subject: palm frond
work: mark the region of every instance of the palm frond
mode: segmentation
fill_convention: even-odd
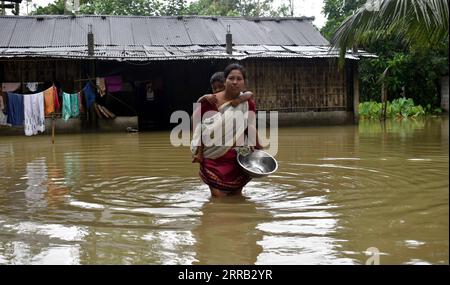
[[[415,42],[419,44],[426,44],[433,45],[449,38],[449,13],[447,0],[369,0],[365,5],[356,10],[354,14],[347,18],[336,31],[331,40],[332,47],[340,49],[341,60],[343,60],[346,50],[352,47],[368,43],[373,40],[380,37],[385,33],[396,33],[405,38],[406,42]]]

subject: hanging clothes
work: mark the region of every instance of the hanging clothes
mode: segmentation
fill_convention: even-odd
[[[108,92],[117,92],[121,91],[123,87],[122,78],[121,76],[108,76],[110,77],[105,77],[106,88]]]
[[[106,93],[106,89],[105,78],[103,78],[97,77],[96,79],[96,83],[98,91],[98,92],[102,98]]]
[[[3,112],[5,108],[3,100],[3,97],[1,93],[0,94],[0,125],[6,125],[7,123],[7,116],[3,113],[5,112]]]
[[[29,91],[34,92],[36,92],[38,88],[38,82],[28,82],[27,84],[26,82],[26,87],[27,87]]]
[[[78,92],[77,95],[78,95],[79,111],[80,113],[84,113],[85,112],[84,107],[82,101],[82,97],[81,92]]]
[[[79,116],[80,112],[79,111],[79,106],[78,93],[73,93],[75,94],[70,94],[71,102],[71,111],[72,117],[76,117]]]
[[[45,111],[45,115],[48,115],[52,113],[56,112],[55,107],[55,100],[57,103],[59,109],[59,103],[56,88],[53,86],[47,89],[48,90],[43,91],[44,101]]]
[[[62,116],[65,121],[66,121],[71,117],[75,117],[79,115],[78,95],[77,93],[71,94],[70,94],[63,92]]]
[[[7,117],[7,123],[11,124],[13,126],[23,126],[24,122],[24,110],[23,95],[9,92],[7,93],[8,99],[7,112],[8,116]]]
[[[61,109],[61,105],[59,99],[58,91],[57,87],[53,86],[54,90],[54,104],[55,112],[59,112]]]
[[[92,105],[95,101],[95,92],[91,83],[92,82],[87,82],[85,86],[82,91],[84,92],[86,102],[86,106],[87,108],[91,108]]]
[[[7,115],[5,115],[1,110],[0,112],[0,125],[7,125]]]
[[[44,101],[44,95],[42,91],[40,93],[24,95],[23,97],[24,109],[24,126],[25,135],[30,136],[38,134],[38,132],[43,132],[45,129]]]
[[[15,83],[2,83],[2,92],[13,92],[17,90],[21,85],[21,83],[13,82]]]
[[[62,100],[61,102],[63,95],[62,86],[60,82],[56,81],[53,85],[56,89],[56,92],[57,96],[55,96],[55,112],[59,112],[62,111]]]
[[[0,92],[0,111],[3,111],[4,109],[5,108],[2,94]]]

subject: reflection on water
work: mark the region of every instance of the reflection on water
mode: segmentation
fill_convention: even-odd
[[[199,264],[255,264],[258,255],[262,252],[262,248],[258,243],[262,238],[262,232],[256,229],[259,222],[268,218],[266,214],[262,211],[258,211],[256,204],[245,197],[228,197],[224,198],[212,198],[202,206],[201,211],[200,224],[192,231],[196,240],[196,258]]]
[[[44,198],[47,191],[46,186],[47,178],[47,169],[46,165],[45,158],[40,158],[27,163],[26,170],[26,176],[22,178],[27,180],[27,187],[24,194],[26,203],[25,207],[26,209],[41,208],[45,208],[47,205],[46,201]]]
[[[368,258],[364,253],[370,246],[379,249],[381,264],[448,264],[449,219],[448,200],[448,117],[421,120],[389,121],[382,125],[377,121],[363,121],[357,126],[284,128],[279,130],[279,171],[270,177],[252,180],[244,190],[244,197],[212,198],[198,176],[198,165],[190,163],[189,149],[170,147],[168,132],[149,133],[57,135],[55,145],[51,145],[49,137],[0,137],[0,264],[364,264]]]

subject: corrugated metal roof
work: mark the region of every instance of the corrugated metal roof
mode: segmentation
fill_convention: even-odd
[[[199,45],[218,45],[225,44],[225,30],[221,23],[216,20],[205,21],[201,18],[184,18],[185,26],[188,33],[192,42]]]
[[[59,18],[56,18],[54,22],[55,24],[53,32],[53,36],[51,46],[57,47],[65,45],[68,37],[70,38],[71,30],[71,25],[63,24],[63,20]],[[84,44],[86,44],[88,40],[84,40]]]
[[[222,58],[228,58],[240,60],[247,58],[328,58],[338,56],[338,50],[331,50],[327,47],[321,46],[307,46],[303,47],[283,46],[271,46],[267,49],[264,45],[258,46],[234,46],[232,55],[227,54],[225,47],[217,46],[201,46],[197,45],[189,46],[150,46],[143,45],[139,46],[99,46],[95,48],[95,53],[94,58],[103,60],[132,61],[165,60],[182,60],[199,59]],[[31,57],[70,58],[76,58],[78,59],[89,58],[86,47],[58,47],[44,48],[35,47],[33,48],[9,48],[4,49],[0,48],[0,55],[4,58]],[[361,54],[354,54],[348,53],[345,58],[358,60]],[[366,53],[365,56],[374,56]]]
[[[87,58],[87,39],[88,27],[91,23],[95,44],[95,58],[117,60],[160,60],[210,58],[230,58],[241,59],[249,57],[338,57],[336,52],[328,53],[329,44],[312,25],[309,18],[260,18],[192,16],[182,17],[106,16],[37,16],[33,17],[11,16],[0,16],[0,58],[23,57]],[[225,36],[228,25],[233,35],[233,55],[228,55],[225,51]],[[348,55],[348,58],[358,58],[353,55]]]
[[[234,44],[241,45],[271,45],[275,44],[310,45],[328,45],[328,43],[312,25],[307,18],[254,18],[232,17],[203,17],[197,16],[175,17],[106,16],[0,16],[1,36],[0,47],[26,47],[49,46],[79,46],[86,45],[86,36],[89,24],[92,24],[96,44],[103,45],[137,45],[141,44],[150,45],[218,45],[225,44],[225,36],[228,24],[230,26]],[[6,40],[12,35],[11,41]]]
[[[224,28],[227,29],[228,26],[230,26],[230,30],[233,36],[233,42],[240,45],[258,45],[262,44],[267,43],[268,39],[267,35],[261,35],[259,32],[260,30],[258,26],[255,22],[242,19],[228,19],[224,18],[219,20]],[[226,29],[222,33],[223,43],[225,43],[225,39]]]
[[[111,45],[135,45],[134,37],[134,33],[133,33],[131,21],[129,21],[125,18],[121,18],[117,17],[118,18],[113,18],[109,19],[110,28],[109,26],[110,31]],[[98,26],[95,23],[93,26],[94,27]]]
[[[192,43],[187,32],[183,21],[176,18],[167,18],[164,17],[160,18],[147,18],[147,26],[149,30],[150,34],[152,38],[152,45],[158,45],[162,46],[169,45],[191,45],[197,43]]]
[[[148,28],[147,19],[142,17],[138,17],[133,21],[131,21],[131,25],[132,33],[135,45],[152,45],[152,41],[149,29]]]
[[[16,24],[16,21],[2,21],[1,25],[0,34],[0,46],[5,47],[9,46],[10,40],[13,34],[14,29]]]
[[[292,45],[297,44],[290,38],[285,36],[285,35],[282,31],[282,26],[279,22],[273,21],[264,21],[260,23],[260,24],[264,30],[264,31],[267,35],[267,37],[273,42],[271,43],[265,43],[263,44],[271,45],[277,43],[275,44],[282,45]]]

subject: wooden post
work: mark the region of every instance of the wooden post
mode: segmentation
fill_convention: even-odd
[[[387,104],[387,88],[386,79],[389,69],[389,67],[387,67],[383,73],[381,78],[382,78],[381,97],[382,106],[381,117],[380,119],[384,121],[386,120]]]
[[[55,121],[54,114],[52,114],[52,144],[54,144],[55,138]]]
[[[387,95],[386,85],[384,80],[383,78],[381,89],[381,102],[382,104],[381,117],[380,119],[384,121],[386,120],[386,96],[387,98],[386,93]]]
[[[353,73],[353,103],[354,117],[354,121],[355,123],[359,121],[359,108],[360,94],[359,75],[358,65],[357,63],[352,65]]]

